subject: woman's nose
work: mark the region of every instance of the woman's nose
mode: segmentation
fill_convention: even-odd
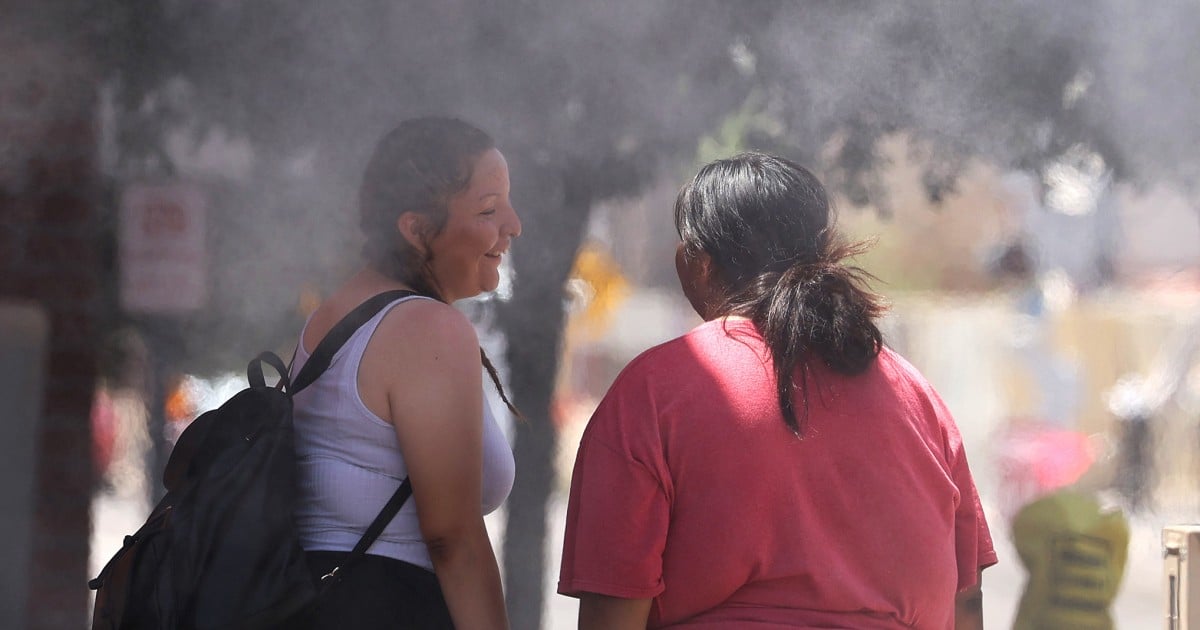
[[[515,208],[511,208],[511,214],[506,223],[508,230],[509,237],[515,238],[521,236],[522,226],[518,213]]]

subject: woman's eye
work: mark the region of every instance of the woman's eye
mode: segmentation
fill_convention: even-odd
[[[490,208],[485,210],[480,213],[482,215],[493,215],[497,212],[494,208]]]

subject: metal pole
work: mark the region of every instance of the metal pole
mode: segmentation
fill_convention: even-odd
[[[142,319],[140,327],[144,335],[147,353],[147,366],[145,400],[147,407],[147,428],[150,439],[150,452],[146,454],[146,471],[151,505],[157,504],[166,492],[162,484],[162,475],[170,454],[171,445],[168,440],[165,408],[170,384],[178,361],[178,346],[180,342],[176,323],[165,317],[148,317]]]

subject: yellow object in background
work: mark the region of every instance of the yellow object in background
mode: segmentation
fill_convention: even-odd
[[[1120,511],[1104,511],[1092,496],[1074,491],[1065,490],[1052,493],[1029,503],[1019,511],[1013,521],[1013,541],[1019,555],[1029,574],[1013,628],[1019,630],[1112,630],[1113,623],[1109,609],[1118,592],[1127,559],[1129,532],[1127,521]]]
[[[571,278],[581,281],[591,290],[586,293],[587,301],[579,315],[580,323],[585,333],[593,338],[601,336],[607,328],[613,314],[630,293],[629,283],[622,273],[620,267],[607,251],[596,243],[584,243],[580,249],[571,273]]]
[[[320,305],[323,300],[322,294],[316,287],[311,284],[305,284],[301,289],[298,299],[297,306],[297,312],[304,317],[310,316]]]

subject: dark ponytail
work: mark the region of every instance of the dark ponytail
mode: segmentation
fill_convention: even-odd
[[[818,358],[837,373],[856,375],[870,366],[884,344],[875,320],[887,309],[882,299],[867,288],[868,273],[843,261],[867,250],[867,243],[845,244],[832,228],[832,212],[823,187],[811,172],[783,158],[749,152],[707,165],[680,193],[675,206],[675,220],[687,256],[705,252],[712,260],[719,292],[716,314],[745,316],[753,322],[771,352],[778,402],[787,427],[802,438],[808,411],[807,386],[811,360]],[[794,403],[797,367],[802,411],[798,415]]]
[[[469,186],[474,161],[480,154],[495,147],[493,139],[483,131],[459,119],[442,117],[426,117],[406,120],[382,138],[376,147],[368,164],[359,189],[359,224],[364,237],[363,255],[368,265],[391,279],[404,283],[422,295],[446,302],[430,269],[430,254],[423,255],[403,238],[397,228],[397,221],[402,212],[411,211],[424,215],[434,230],[425,239],[434,238],[447,224],[449,199]],[[509,410],[518,418],[524,418],[507,397],[495,368],[481,347],[481,362]]]
[[[860,268],[843,266],[837,262],[824,262],[811,265],[797,265],[781,274],[772,289],[759,285],[760,290],[746,296],[748,315],[763,336],[772,354],[778,401],[788,427],[799,436],[803,433],[802,421],[808,414],[807,380],[809,368],[806,353],[818,356],[834,371],[848,375],[859,374],[870,365],[882,347],[882,335],[873,320],[885,311],[881,298],[865,289],[866,274]],[[795,368],[800,365],[801,397],[804,407],[802,413],[797,414],[793,402]],[[866,248],[861,244],[841,246],[831,253],[834,261],[859,253]]]

